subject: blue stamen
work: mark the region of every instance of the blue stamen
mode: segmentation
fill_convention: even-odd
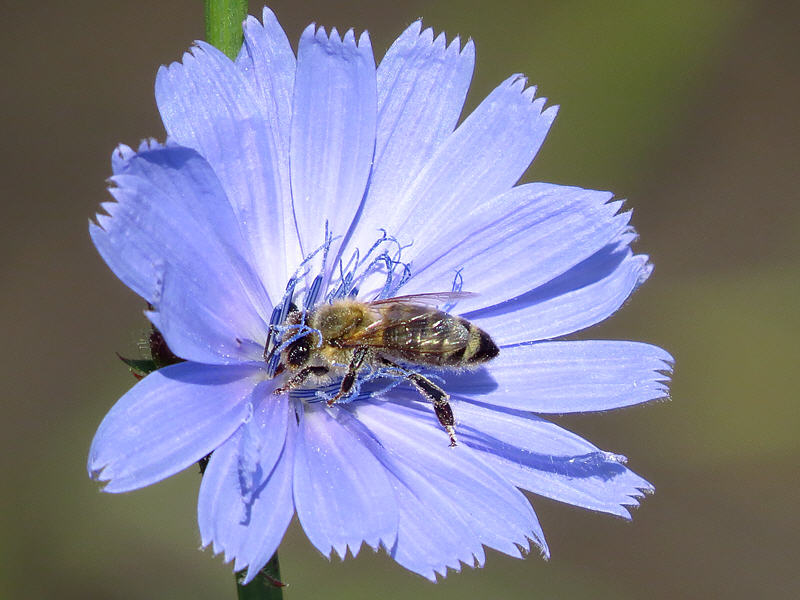
[[[326,220],[324,237],[326,238],[323,244],[318,247],[303,259],[290,279],[287,285],[287,290],[291,285],[293,290],[296,282],[308,275],[309,271],[307,266],[316,255],[323,251],[322,264],[322,271],[324,275],[329,250],[331,245],[334,240],[341,236],[332,236],[328,228],[328,224]]]
[[[280,360],[280,353],[274,353],[269,356],[267,363],[267,373],[270,378],[274,377],[276,373]]]
[[[382,298],[391,297],[409,279],[411,272],[410,265],[400,260],[403,250],[411,245],[402,246],[398,240],[381,228],[381,235],[372,245],[362,257],[359,250],[355,250],[346,264],[340,260],[338,267],[339,273],[338,284],[328,295],[326,300],[330,303],[341,298],[355,296],[353,290],[357,290],[366,278],[376,272],[384,272],[387,279],[377,297]],[[398,275],[398,269],[402,269],[402,274]]]
[[[463,277],[461,273],[463,269],[462,267],[456,271],[453,281],[451,291],[454,292],[461,292],[463,288]],[[442,309],[445,312],[451,312],[457,303],[457,301],[452,301],[444,305]]]
[[[290,309],[295,288],[297,281],[297,277],[291,277],[288,283],[281,303],[274,307],[269,326],[269,330],[265,347],[265,359],[267,363],[267,373],[270,378],[274,377],[279,363],[280,355],[279,357],[278,346],[280,342],[280,335],[274,335],[281,333],[281,324],[285,322]]]
[[[279,315],[279,320],[277,324],[283,323],[286,319],[288,315],[292,301],[295,288],[298,279],[292,278],[287,285],[286,291],[283,298]]]
[[[277,353],[282,351],[292,343],[304,337],[314,334],[316,335],[317,343],[317,348],[321,347],[322,343],[322,334],[318,329],[312,328],[303,323],[284,326],[281,331],[282,334],[293,329],[298,331],[285,341],[282,340],[276,352]]]
[[[265,355],[268,354],[268,350],[272,348],[271,347],[273,336],[275,332],[274,327],[280,323],[280,317],[282,309],[282,305],[280,304],[273,308],[272,313],[269,324],[267,339],[265,345]]]
[[[463,269],[462,267],[456,271],[453,281],[452,286],[452,292],[461,292],[463,287],[463,277],[461,273]]]
[[[322,264],[324,274],[329,249],[335,238],[330,233],[327,220],[325,226],[324,243],[305,257],[288,281],[282,301],[274,308],[270,321],[269,330],[265,347],[265,359],[267,363],[267,372],[269,377],[274,377],[280,361],[280,352],[290,343],[303,336],[314,332],[318,333],[318,343],[321,344],[321,334],[316,330],[308,328],[297,334],[288,341],[282,340],[282,334],[290,328],[294,328],[298,326],[283,326],[292,307],[292,302],[297,283],[308,275],[309,270],[307,266],[314,257],[323,251]],[[317,275],[313,281],[306,294],[302,312],[302,324],[305,328],[306,312],[315,305],[321,292],[324,280],[322,275]]]
[[[319,295],[322,286],[323,280],[322,275],[317,275],[314,280],[306,295],[304,303],[304,309],[311,309],[315,305]]]

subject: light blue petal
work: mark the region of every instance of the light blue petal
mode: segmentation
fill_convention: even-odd
[[[484,461],[514,485],[540,495],[593,510],[610,513],[625,518],[631,518],[626,506],[636,506],[644,492],[653,492],[653,486],[624,466],[625,457],[601,451],[582,438],[533,415],[494,409],[465,402],[453,401],[453,408],[457,421],[457,430],[461,442],[480,452]]]
[[[652,266],[645,255],[633,255],[629,248],[611,244],[568,271],[545,284],[514,299],[486,309],[471,312],[461,315],[488,331],[497,344],[504,345],[553,338],[581,330],[603,320],[615,312],[635,290],[645,281],[652,271]]]
[[[667,384],[673,358],[662,349],[648,344],[624,341],[559,341],[507,347],[502,347],[498,356],[480,370],[471,373],[455,374],[443,374],[447,391],[455,395],[472,398],[485,404],[538,413],[565,413],[599,411],[628,406],[668,396]]]
[[[450,450],[446,433],[442,430],[429,405],[419,410],[407,405],[416,403],[398,391],[392,395],[395,401],[359,405],[354,409],[356,417],[371,430],[385,450],[383,461],[397,480],[398,502],[411,502],[402,508],[397,544],[391,553],[400,564],[429,578],[435,578],[434,572],[445,574],[447,567],[458,569],[460,560],[471,567],[476,559],[481,565],[485,556],[477,549],[483,544],[515,557],[520,557],[519,547],[528,550],[528,540],[532,539],[547,553],[544,537],[532,508],[522,494],[490,468],[486,467],[479,455],[462,445]],[[425,508],[420,512],[419,505],[409,499],[416,498]],[[445,523],[438,522],[436,517],[450,519]],[[444,537],[434,539],[439,533]]]
[[[295,512],[293,497],[293,475],[296,432],[296,421],[289,425],[286,442],[284,449],[273,471],[252,508],[252,515],[248,530],[248,537],[241,549],[235,565],[235,569],[247,567],[247,572],[244,583],[249,583],[276,552]],[[294,419],[293,412],[290,418]]]
[[[473,72],[475,53],[472,41],[467,42],[462,51],[458,36],[447,46],[444,33],[435,38],[431,29],[421,30],[421,21],[416,21],[390,47],[377,69],[378,111],[375,158],[366,201],[359,219],[353,246],[368,248],[376,238],[376,233],[384,224],[388,210],[393,210],[398,197],[426,164],[434,152],[454,129],[460,115]]]
[[[198,501],[198,521],[203,547],[213,543],[213,553],[224,552],[226,563],[235,557],[247,531],[240,526],[244,517],[246,509],[242,500],[238,478],[239,451],[242,438],[241,427],[223,444],[213,452],[202,477]]]
[[[448,224],[463,219],[464,215],[495,197],[508,191],[520,178],[534,158],[555,116],[555,106],[543,111],[545,98],[534,99],[535,88],[525,89],[525,79],[515,76],[500,85],[475,110],[439,147],[416,178],[396,190],[396,196],[383,221],[383,227],[391,234],[398,236],[403,243],[414,242],[414,256],[424,256],[419,250]]]
[[[266,336],[266,322],[271,308],[261,283],[251,269],[243,251],[244,244],[234,215],[215,176],[204,159],[194,151],[183,147],[168,147],[143,152],[118,163],[118,170],[110,181],[117,186],[110,190],[117,201],[102,204],[108,215],[97,215],[98,225],[90,224],[90,233],[99,252],[120,279],[156,308],[168,344],[179,356],[199,362],[220,363],[258,358]],[[181,302],[188,297],[189,305]]]
[[[292,494],[292,468],[296,423],[293,410],[289,407],[286,395],[274,396],[269,393],[275,387],[271,381],[259,385],[253,395],[262,401],[251,421],[243,427],[212,455],[201,484],[198,506],[198,517],[203,545],[213,544],[214,552],[224,552],[226,562],[235,558],[235,571],[248,567],[247,581],[251,580],[275,552],[294,513]]]
[[[184,56],[183,62],[159,69],[155,87],[156,99],[166,130],[171,140],[196,150],[204,156],[216,173],[235,212],[249,245],[250,260],[265,283],[273,302],[281,297],[287,278],[285,241],[292,242],[294,230],[284,228],[290,203],[286,168],[288,160],[285,146],[276,145],[286,138],[288,130],[280,130],[287,125],[277,120],[275,109],[267,110],[264,104],[263,89],[258,87],[220,51],[203,42],[197,42],[198,46]],[[275,68],[284,71],[276,79],[283,82],[295,72],[290,62],[275,63]],[[251,25],[247,32],[254,33]]]
[[[391,551],[392,557],[403,567],[435,582],[438,574],[446,576],[448,570],[461,571],[461,564],[484,566],[485,553],[479,540],[460,511],[452,509],[453,499],[448,495],[452,490],[435,482],[429,481],[421,474],[410,470],[403,474],[403,483],[398,479],[393,479],[398,500],[400,518],[397,544]]]
[[[437,572],[445,574],[448,568],[459,570],[461,562],[471,565],[475,562],[483,564],[485,556],[481,542],[473,532],[467,516],[453,506],[452,490],[446,486],[431,483],[426,472],[420,473],[398,461],[394,453],[390,455],[352,411],[357,405],[352,404],[338,414],[339,420],[349,430],[355,432],[385,467],[396,496],[399,516],[398,525],[398,537],[402,539],[398,553],[397,543],[387,549],[397,561],[405,567],[435,581]]]
[[[404,293],[450,290],[455,272],[460,272],[463,289],[479,295],[459,302],[457,308],[459,313],[492,305],[524,293],[555,278],[597,252],[624,232],[629,220],[629,213],[617,214],[622,202],[610,202],[611,193],[542,183],[534,183],[519,186],[483,205],[457,221],[457,227],[444,225],[442,232],[431,241],[412,264],[412,279],[403,289]]]
[[[272,168],[276,182],[280,189],[276,197],[267,199],[267,204],[278,203],[278,207],[255,205],[253,210],[274,211],[274,214],[263,213],[263,219],[281,218],[284,225],[272,225],[281,236],[274,240],[264,239],[265,243],[283,243],[285,250],[285,263],[291,270],[301,259],[300,251],[291,203],[290,162],[289,154],[293,96],[296,71],[296,58],[286,35],[271,10],[264,6],[262,17],[263,24],[253,17],[248,17],[244,25],[244,43],[236,64],[257,90],[255,95],[264,124],[274,152],[271,154]],[[280,273],[291,274],[282,263],[278,269],[272,264],[264,266],[273,272],[276,283],[271,280],[279,288],[277,292],[282,293]],[[250,235],[267,238],[272,235],[271,230],[253,225]]]
[[[299,43],[291,131],[291,180],[296,223],[304,253],[309,253],[323,244],[326,220],[334,236],[345,236],[363,198],[374,152],[377,107],[375,66],[368,34],[362,34],[357,45],[352,29],[342,39],[334,28],[329,38],[323,28],[316,30],[312,24],[303,33]],[[330,249],[334,257],[341,238]]]
[[[397,534],[398,510],[393,490],[384,468],[367,448],[360,433],[344,428],[334,416],[338,408],[329,409],[322,403],[306,406],[301,422],[296,451],[294,475],[294,499],[299,520],[312,544],[328,558],[334,548],[342,559],[346,556],[347,548],[355,557],[364,541],[375,550],[381,544],[388,548],[393,546]]]
[[[108,482],[103,491],[122,492],[147,486],[172,475],[195,463],[228,439],[252,414],[250,395],[260,376],[260,371],[248,366],[228,367],[212,366],[186,362],[164,368],[148,375],[117,402],[101,423],[90,448],[88,470],[95,479]]]
[[[246,306],[228,301],[224,282],[202,275],[192,279],[186,273],[168,265],[163,268],[161,293],[153,303],[157,310],[144,312],[151,322],[162,334],[170,350],[178,356],[187,360],[209,364],[233,364],[263,361],[265,340],[268,327],[263,320],[258,320],[246,329],[240,322],[241,313],[236,310],[242,306],[242,313],[246,314]]]
[[[264,6],[262,19],[263,24],[250,15],[244,23],[244,44],[235,64],[254,85],[257,91],[256,98],[276,150],[276,157],[279,161],[279,170],[288,185],[289,169],[289,146],[294,82],[296,71],[296,58],[287,37],[271,10]]]
[[[258,406],[251,420],[214,453],[204,475],[199,497],[198,510],[202,542],[204,546],[213,542],[215,552],[224,551],[227,559],[240,556],[240,546],[247,537],[248,527],[256,501],[262,496],[262,491],[283,451],[287,433],[289,412],[287,398],[283,396],[273,396],[270,392],[276,387],[273,381],[259,383],[253,393],[253,403]]]
[[[117,173],[124,169],[130,159],[134,157],[136,153],[133,149],[125,144],[119,144],[112,153],[111,158],[112,173]],[[157,148],[161,146],[157,144]]]

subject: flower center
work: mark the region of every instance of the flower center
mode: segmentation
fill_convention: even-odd
[[[348,299],[357,304],[356,298],[365,282],[369,282],[371,300],[383,299],[393,296],[411,276],[410,264],[401,260],[405,247],[383,229],[380,236],[363,254],[360,248],[355,248],[346,260],[339,255],[332,267],[328,269],[328,254],[335,238],[326,224],[323,244],[307,255],[289,280],[283,298],[273,307],[264,354],[269,378],[278,375],[288,366],[282,363],[292,360],[287,350],[298,356],[300,345],[304,351],[301,356],[320,350],[324,344],[323,332],[309,325],[309,318],[319,306],[338,304]],[[336,364],[335,353],[327,349],[328,359],[335,367],[326,372],[320,367],[309,367],[317,370],[309,380],[310,385],[291,389],[292,395],[307,401],[315,401],[332,398],[341,383],[342,375],[340,371],[348,365]],[[365,369],[354,384],[352,397],[359,396],[362,384],[387,375],[384,369]],[[315,269],[316,274],[302,293],[298,287],[308,280]],[[370,397],[386,389],[374,389],[365,395]],[[296,302],[301,295],[302,301],[299,308]],[[389,388],[398,383],[391,381]]]

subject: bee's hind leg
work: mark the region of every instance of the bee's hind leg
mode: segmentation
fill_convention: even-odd
[[[428,399],[432,404],[436,415],[440,423],[449,435],[451,448],[457,446],[454,417],[449,401],[449,395],[437,385],[425,377],[416,373],[411,373],[407,377],[422,395]]]
[[[454,416],[449,401],[450,397],[444,390],[427,378],[417,373],[409,373],[397,365],[385,359],[380,359],[385,365],[396,368],[403,372],[405,378],[409,380],[424,397],[432,403],[436,415],[440,423],[449,435],[450,441],[450,447],[457,447]]]
[[[343,378],[338,393],[327,401],[329,407],[343,398],[347,397],[351,392],[356,381],[359,370],[370,352],[369,348],[365,346],[355,348],[349,366],[348,371]]]

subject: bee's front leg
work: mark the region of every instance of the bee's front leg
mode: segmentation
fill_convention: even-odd
[[[327,401],[329,407],[343,398],[347,397],[351,392],[357,378],[358,372],[370,352],[369,348],[365,346],[355,348],[349,366],[348,371],[343,378],[341,384],[339,392],[332,398]]]
[[[313,375],[320,376],[326,375],[329,371],[328,367],[316,366],[310,366],[302,369],[295,374],[282,386],[275,389],[273,393],[277,395],[290,391],[292,389],[300,388],[306,380]]]

